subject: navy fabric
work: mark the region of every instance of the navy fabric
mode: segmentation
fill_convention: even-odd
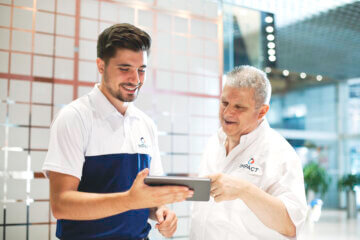
[[[127,191],[131,186],[139,171],[150,166],[151,157],[146,154],[108,154],[110,155],[93,156],[85,157],[85,162],[83,168],[82,177],[77,191],[96,193],[110,193]],[[61,239],[67,240],[98,239],[139,239],[147,237],[151,227],[147,222],[149,215],[149,209],[141,209],[128,211],[120,214],[97,220],[84,221],[62,220],[57,220],[57,227],[56,236]]]

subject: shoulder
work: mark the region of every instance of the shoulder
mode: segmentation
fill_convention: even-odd
[[[277,148],[283,150],[287,150],[292,152],[295,153],[295,151],[294,149],[289,143],[280,133],[275,130],[271,128],[269,130],[269,136],[268,140],[271,144],[272,147]]]
[[[87,95],[85,95],[73,101],[67,105],[62,108],[56,116],[53,122],[53,124],[63,122],[63,123],[67,123],[70,125],[73,123],[79,123],[79,122],[84,125],[85,121],[85,119],[89,119],[91,115],[92,110]]]
[[[276,161],[281,164],[301,161],[297,154],[295,150],[289,143],[280,133],[275,130],[271,128],[269,128],[264,135],[264,137],[261,141],[261,143],[263,150],[263,154],[270,156],[273,161]]]

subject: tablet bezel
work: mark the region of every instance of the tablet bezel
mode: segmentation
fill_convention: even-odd
[[[211,180],[209,178],[191,177],[168,176],[148,176],[144,179],[144,183],[150,186],[186,186],[193,190],[194,194],[191,198],[187,198],[186,201],[209,201],[210,197]]]

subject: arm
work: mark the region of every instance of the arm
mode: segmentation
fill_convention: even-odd
[[[145,169],[138,174],[131,188],[126,192],[102,194],[94,193],[78,192],[79,179],[75,177],[68,175],[50,171],[49,173],[50,185],[50,201],[52,210],[55,218],[60,219],[85,220],[90,220],[102,218],[110,216],[134,209],[149,208],[175,202],[183,201],[194,193],[187,188],[178,186],[160,187],[150,187],[144,184],[144,179],[148,174],[149,169]]]
[[[246,181],[223,174],[216,174],[209,176],[212,182],[211,185],[211,196],[213,196],[216,202],[227,200],[241,199],[258,218],[266,226],[288,237],[294,237],[296,234],[296,228],[289,215],[284,203],[279,199],[267,193],[256,186]]]

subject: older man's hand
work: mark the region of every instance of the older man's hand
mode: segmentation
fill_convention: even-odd
[[[155,226],[158,230],[164,237],[168,238],[172,237],[175,232],[177,228],[177,217],[174,212],[169,209],[165,206],[162,206],[157,209],[155,213],[156,219],[158,223]]]
[[[211,190],[210,194],[214,199],[217,202],[236,199],[240,197],[242,191],[247,187],[248,183],[246,181],[221,173],[217,173],[219,174],[216,174],[205,176],[211,179]]]

